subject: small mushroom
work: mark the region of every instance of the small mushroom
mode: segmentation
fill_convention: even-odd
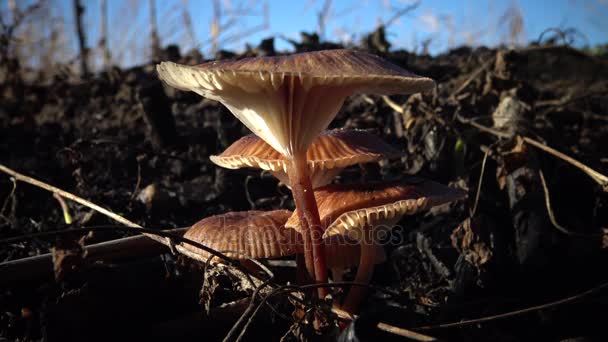
[[[364,130],[336,129],[323,132],[314,140],[307,151],[307,161],[310,171],[312,186],[316,188],[327,184],[346,167],[356,164],[376,161],[383,158],[394,158],[403,156],[403,153],[392,147],[376,136]],[[255,167],[271,171],[279,180],[288,185],[289,181],[287,174],[288,162],[284,156],[254,134],[243,137],[235,142],[219,155],[210,156],[211,161],[220,166],[231,169],[236,169],[246,167]]]
[[[374,258],[377,242],[376,236],[380,230],[391,229],[400,219],[403,215],[416,213],[441,204],[464,198],[466,194],[460,190],[448,187],[432,181],[416,179],[383,183],[374,183],[339,185],[330,185],[317,189],[315,196],[319,206],[321,223],[324,230],[324,240],[334,236],[345,235],[359,241],[361,246],[361,256],[355,279],[356,282],[367,283],[371,280],[374,266]],[[367,289],[358,286],[351,288],[344,302],[343,309],[350,312],[356,311]],[[299,230],[299,218],[293,214],[286,223],[286,227]]]
[[[325,130],[340,108],[347,96],[358,93],[366,93],[387,95],[414,93],[428,90],[434,86],[433,80],[415,75],[374,55],[361,51],[341,49],[303,53],[286,56],[249,58],[208,62],[197,66],[187,66],[165,61],[157,66],[160,78],[170,85],[179,89],[194,91],[201,95],[221,102],[254,133],[287,158],[290,164],[287,170],[297,211],[300,217],[304,241],[304,257],[307,270],[316,282],[324,283],[327,279],[327,273],[317,205],[314,197],[306,159],[306,151],[317,135]],[[319,294],[322,298],[327,292],[325,288],[319,288]]]
[[[298,234],[292,229],[284,228],[285,221],[291,216],[292,212],[287,210],[275,210],[273,211],[254,211],[232,212],[205,218],[196,223],[185,233],[184,237],[203,244],[236,259],[271,259],[294,255],[302,245],[298,241]],[[206,263],[209,258],[213,256],[212,262],[221,261],[204,250],[195,247],[184,243],[183,248],[189,257]]]
[[[287,220],[293,213],[289,210],[275,210],[273,211],[254,211],[232,212],[205,218],[196,223],[185,233],[184,237],[221,252],[227,256],[238,260],[253,259],[271,259],[292,256],[302,251],[302,240],[299,232],[293,229],[284,227]],[[329,267],[338,275],[342,274],[342,269],[358,265],[360,249],[359,242],[340,236],[334,236],[326,239],[325,248]],[[187,256],[202,262],[222,263],[223,261],[204,250],[184,243],[180,248]],[[375,263],[385,262],[386,256],[382,247],[378,247],[374,255]]]

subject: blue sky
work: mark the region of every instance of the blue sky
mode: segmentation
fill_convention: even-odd
[[[423,41],[430,40],[429,51],[435,54],[460,45],[493,45],[509,42],[508,25],[501,23],[501,17],[511,8],[518,8],[523,19],[523,30],[517,38],[521,44],[538,38],[542,31],[550,27],[563,28],[574,27],[584,35],[577,38],[576,45],[606,43],[608,39],[608,0],[568,0],[536,1],[510,0],[506,1],[474,0],[455,1],[421,0],[419,6],[413,11],[401,17],[388,28],[388,38],[395,48],[420,49]],[[243,50],[246,41],[256,45],[263,38],[271,36],[283,36],[299,40],[299,31],[317,31],[318,13],[322,10],[325,0],[220,0],[224,23],[230,20],[229,8],[237,9],[241,4],[247,15],[237,17],[236,22],[220,35],[220,39],[240,34],[263,23],[264,4],[268,7],[268,27],[243,39],[224,43],[219,47],[234,50]],[[213,0],[156,0],[158,23],[163,44],[178,43],[185,49],[197,46],[209,58],[210,45],[204,43],[209,40],[213,9]],[[109,7],[109,42],[115,59],[124,64],[135,64],[143,61],[149,46],[148,33],[148,0],[107,0]],[[327,16],[326,38],[335,41],[358,40],[362,35],[373,30],[381,22],[386,22],[398,8],[403,8],[414,1],[410,0],[333,0]],[[100,0],[81,0],[86,7],[85,20],[89,46],[94,46],[100,37]],[[51,16],[61,17],[66,27],[67,45],[75,49],[75,36],[71,0],[49,0],[52,7]],[[183,19],[186,10],[192,21],[193,37],[187,33]],[[291,46],[284,39],[276,39],[277,49],[287,49]],[[0,10],[6,11],[8,0],[0,0]],[[21,7],[34,0],[15,0]]]
[[[427,38],[433,38],[430,46],[431,52],[438,53],[448,48],[466,43],[492,45],[502,42],[506,37],[506,27],[498,25],[500,18],[510,6],[514,5],[520,8],[524,21],[523,38],[526,41],[537,38],[547,27],[575,27],[585,35],[591,45],[608,41],[608,23],[603,23],[608,17],[608,1],[586,1],[564,0],[542,1],[458,1],[422,0],[416,10],[402,17],[389,28],[390,39],[396,46],[411,49]],[[397,8],[405,7],[414,1],[389,1],[373,0],[361,1],[333,0],[329,13],[325,37],[335,40],[343,39],[350,36],[359,37],[364,33],[373,30],[379,22],[388,20]],[[251,42],[257,42],[265,36],[281,34],[290,37],[297,38],[300,30],[313,31],[317,29],[317,15],[322,9],[325,1],[273,1],[268,1],[270,25],[268,30],[250,37]],[[190,0],[189,7],[192,13],[199,13],[202,23],[209,23],[211,10],[211,1],[198,1]],[[209,25],[202,24],[197,26],[197,33],[201,36],[208,35]],[[260,18],[251,18],[241,27],[252,26],[256,21],[261,22]],[[288,47],[286,43],[279,40],[276,45]],[[235,49],[239,46],[228,46]]]

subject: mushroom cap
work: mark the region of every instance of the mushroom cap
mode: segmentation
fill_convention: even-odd
[[[194,91],[201,95],[221,102],[255,134],[285,156],[292,156],[296,153],[304,153],[314,138],[330,124],[347,96],[358,93],[385,94],[405,94],[426,91],[434,86],[433,80],[415,75],[374,55],[361,51],[343,49],[311,52],[275,57],[259,57],[208,62],[197,66],[187,66],[165,61],[156,67],[160,78],[170,85],[179,89]]]
[[[184,234],[184,238],[193,240],[235,259],[270,259],[291,256],[302,252],[303,248],[301,236],[297,231],[283,226],[293,212],[286,210],[275,210],[273,211],[255,211],[231,212],[206,218],[196,223]],[[339,236],[326,239],[326,251],[328,267],[349,267],[358,265],[360,254],[360,244],[354,240]],[[183,243],[183,248],[187,251],[189,256],[206,263],[210,257],[212,262],[223,262],[204,250]],[[376,252],[376,263],[384,262],[386,258],[383,248],[379,247]]]
[[[284,224],[293,212],[286,210],[276,210],[272,211],[254,211],[232,212],[205,218],[194,224],[183,236],[223,253],[232,258],[239,259],[254,258],[252,259],[278,258],[295,254],[300,247],[299,234],[292,229],[285,228]],[[194,254],[198,260],[205,261],[212,255],[206,251],[184,243],[183,247]],[[220,261],[214,257],[212,261]]]
[[[384,158],[400,157],[404,154],[389,145],[375,135],[363,130],[339,129],[324,131],[315,138],[307,151],[307,162],[311,171],[311,179],[315,188],[327,184],[345,167],[356,164],[371,162]],[[275,176],[288,185],[287,168],[289,162],[285,157],[256,135],[251,134],[240,139],[235,142],[219,155],[210,156],[211,161],[218,165],[226,168],[235,169],[245,167],[256,167],[273,172]]]
[[[360,239],[362,230],[366,225],[374,229],[391,228],[404,214],[413,214],[427,209],[431,207],[464,198],[467,194],[461,190],[448,187],[432,181],[413,178],[404,180],[382,183],[373,183],[338,185],[329,185],[316,190],[315,194],[325,238],[335,235],[347,234],[352,238]],[[298,215],[293,214],[287,222],[286,227],[300,230]]]

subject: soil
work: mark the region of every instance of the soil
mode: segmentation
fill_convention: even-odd
[[[415,73],[435,78],[438,87],[428,94],[390,97],[396,108],[380,96],[351,96],[330,126],[367,129],[408,154],[400,160],[348,168],[335,181],[344,183],[394,179],[416,175],[468,190],[469,199],[403,219],[387,244],[387,262],[377,267],[373,284],[387,291],[372,291],[358,319],[343,331],[327,328],[324,338],[351,341],[398,338],[375,327],[379,321],[449,341],[604,341],[607,337],[608,292],[597,286],[608,282],[606,236],[608,225],[608,196],[602,186],[576,167],[521,140],[529,137],[568,155],[604,175],[608,174],[608,58],[557,45],[533,45],[515,50],[461,47],[435,57],[415,55],[400,50],[381,55]],[[214,166],[208,159],[248,132],[221,104],[164,86],[157,78],[154,63],[130,69],[113,68],[85,80],[58,70],[32,71],[5,64],[0,85],[0,163],[19,172],[69,191],[151,229],[185,227],[209,215],[239,210],[293,208],[289,190],[270,175],[253,169],[225,170]],[[212,267],[205,274],[203,265],[168,251],[113,261],[91,262],[79,255],[80,246],[119,238],[134,234],[112,228],[116,223],[86,207],[67,201],[73,223],[67,225],[59,202],[49,192],[4,176],[0,176],[0,259],[6,262],[55,251],[56,278],[5,279],[0,288],[0,340],[89,340],[163,338],[178,340],[223,338],[247,305],[241,300],[252,296],[252,289],[224,268]],[[277,296],[255,316],[243,338],[273,340],[322,339],[299,321],[287,296]],[[446,328],[437,325],[491,316],[559,301],[595,288],[594,292],[563,303],[486,321]],[[5,241],[10,237],[82,227],[108,226],[89,234],[59,234]],[[295,268],[270,266],[282,283],[295,280]],[[190,64],[201,61],[194,55],[180,56],[173,46],[167,58]],[[267,41],[244,55],[271,55],[275,53]],[[295,45],[299,52],[331,47],[304,41]],[[56,260],[63,254],[77,261],[63,263]]]

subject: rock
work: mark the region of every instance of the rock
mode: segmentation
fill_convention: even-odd
[[[530,106],[514,97],[508,96],[501,100],[497,108],[492,114],[493,123],[495,128],[508,131],[511,133],[515,133],[516,129],[522,122],[526,120],[526,115],[530,108]]]

